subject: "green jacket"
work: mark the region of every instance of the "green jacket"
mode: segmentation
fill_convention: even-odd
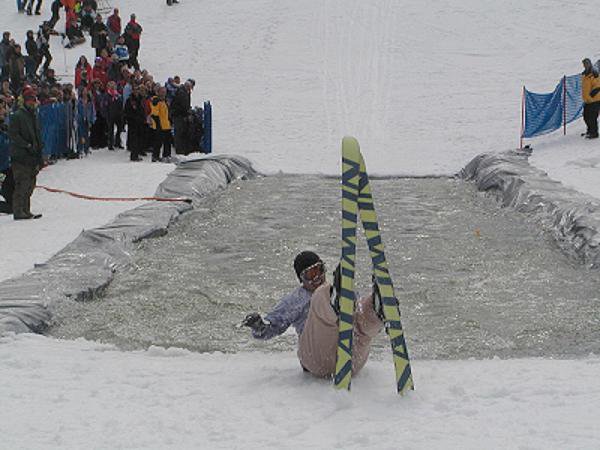
[[[43,161],[42,153],[43,145],[39,120],[36,110],[31,110],[23,106],[10,116],[8,134],[10,142],[11,160],[15,162],[33,167],[42,165]]]

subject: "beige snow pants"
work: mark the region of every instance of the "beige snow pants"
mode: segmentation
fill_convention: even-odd
[[[302,366],[314,375],[321,377],[332,377],[335,371],[337,352],[338,328],[338,319],[330,304],[330,287],[329,283],[325,283],[313,293],[307,319],[302,333],[299,339],[298,357]],[[372,339],[379,333],[383,326],[382,321],[377,316],[372,306],[372,295],[360,299],[355,308],[352,354],[352,370],[355,375],[367,362]]]

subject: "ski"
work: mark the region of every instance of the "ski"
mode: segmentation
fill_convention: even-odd
[[[395,371],[397,392],[402,394],[414,388],[409,358],[403,331],[399,306],[394,290],[386,258],[365,163],[357,141],[351,137],[344,137],[342,144],[342,248],[341,271],[340,308],[337,361],[334,382],[337,388],[350,390],[352,373],[352,346],[353,318],[355,306],[354,285],[357,222],[360,218],[369,249],[374,275],[380,290],[385,320],[385,328],[390,340]]]

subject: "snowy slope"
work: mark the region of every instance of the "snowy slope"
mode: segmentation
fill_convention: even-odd
[[[532,360],[440,361],[415,361],[413,365],[417,390],[401,398],[394,393],[392,360],[371,361],[354,381],[351,395],[335,391],[329,383],[303,374],[293,353],[194,354],[184,350],[152,348],[145,352],[118,352],[108,346],[81,341],[57,341],[38,336],[0,337],[0,395],[3,404],[0,410],[0,447],[14,450],[41,448],[71,449],[92,448],[161,449],[244,449],[249,448],[308,449],[498,449],[597,448],[600,437],[596,419],[600,414],[600,389],[596,381],[600,363],[597,357],[576,361]]]

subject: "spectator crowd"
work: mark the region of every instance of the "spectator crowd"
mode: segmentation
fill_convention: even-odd
[[[130,153],[130,161],[139,161],[150,153],[152,162],[170,162],[173,144],[178,155],[202,150],[200,146],[203,129],[201,108],[191,109],[191,94],[196,81],[174,76],[162,84],[156,81],[151,73],[140,67],[139,58],[143,28],[133,13],[124,27],[117,7],[105,21],[95,0],[54,0],[51,5],[52,17],[40,25],[36,34],[32,30],[26,31],[24,48],[7,32],[3,33],[0,43],[0,132],[7,135],[12,159],[12,167],[4,171],[3,189],[8,185],[13,187],[14,193],[1,192],[9,206],[0,207],[1,212],[13,208],[15,218],[38,218],[29,209],[29,200],[38,171],[56,157],[76,158],[89,154],[91,149],[107,148],[111,150],[126,148]],[[40,107],[53,104],[63,109],[67,120],[67,143],[62,155],[45,155],[40,128]],[[82,55],[77,62],[73,75],[73,82],[61,82],[52,67],[52,56],[49,43],[53,36],[61,39],[64,46],[71,49],[89,40],[95,51],[95,61],[89,61]],[[64,11],[65,31],[60,33],[55,28],[60,18],[60,10]],[[22,3],[30,16],[34,1]],[[19,205],[10,205],[13,199],[18,199]],[[35,13],[40,13],[40,0]],[[126,140],[121,139],[126,129]]]

